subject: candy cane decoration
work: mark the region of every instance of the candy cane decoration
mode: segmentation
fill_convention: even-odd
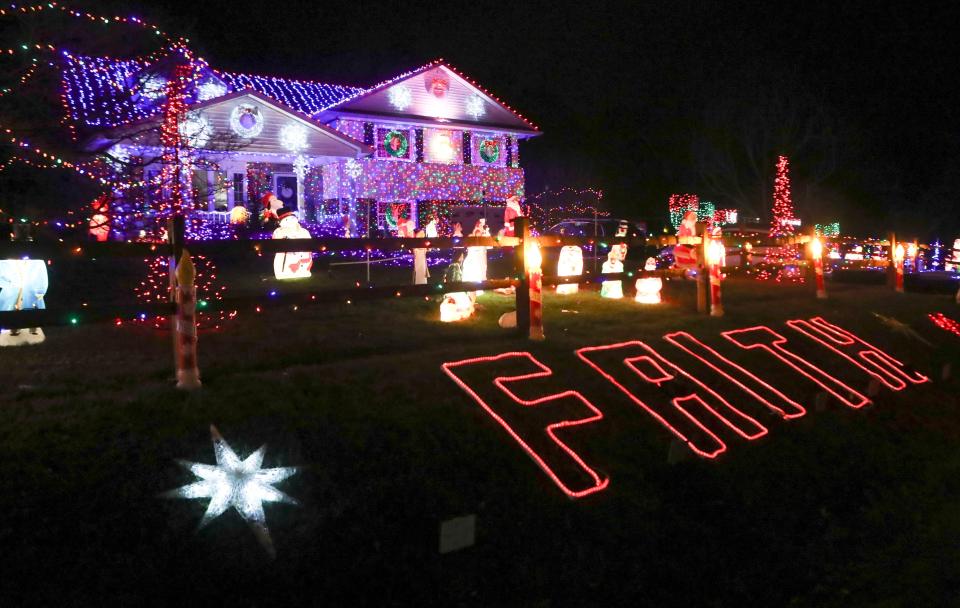
[[[195,313],[196,309],[196,288],[195,284],[196,270],[188,251],[184,249],[176,270],[177,291],[176,340],[178,353],[177,362],[177,389],[193,390],[201,387],[197,359],[197,330]]]

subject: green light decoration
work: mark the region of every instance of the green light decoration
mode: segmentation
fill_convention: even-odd
[[[716,207],[714,203],[707,201],[701,201],[697,209],[697,218],[699,222],[713,223],[716,214]]]
[[[826,224],[815,224],[814,228],[817,235],[830,238],[833,237],[838,237],[840,234],[840,225],[838,221]]]
[[[483,139],[478,146],[479,153],[482,159],[487,163],[495,163],[498,159],[500,155],[500,143],[497,139]]]
[[[406,158],[409,146],[408,138],[404,133],[398,130],[391,130],[386,132],[383,138],[383,145],[386,152],[390,155],[396,158]]]

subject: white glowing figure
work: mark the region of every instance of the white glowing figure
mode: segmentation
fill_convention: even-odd
[[[440,320],[443,322],[457,322],[468,318],[474,313],[474,306],[473,299],[465,292],[446,293],[440,307]]]
[[[201,529],[232,506],[252,528],[256,536],[271,557],[276,556],[265,520],[265,515],[262,506],[262,502],[282,502],[290,504],[298,504],[294,499],[271,486],[297,473],[297,467],[261,468],[266,446],[262,446],[242,461],[226,442],[215,427],[210,426],[217,465],[211,465],[183,461],[179,462],[201,480],[167,492],[165,497],[190,499],[201,498],[210,498],[207,509],[199,525]]]
[[[952,250],[952,254],[947,256],[948,259],[960,260],[960,238],[953,240]],[[945,270],[948,271],[960,270],[960,264],[947,262],[945,265]]]
[[[298,152],[307,148],[308,144],[307,140],[308,136],[307,131],[304,127],[298,124],[287,124],[282,127],[279,134],[279,139],[282,146],[286,149],[292,152]]]
[[[565,246],[561,248],[559,257],[557,275],[560,276],[578,276],[582,274],[583,270],[583,258],[582,249],[578,246]],[[556,294],[573,294],[578,292],[579,285],[575,283],[557,285],[556,290]]]
[[[187,140],[186,142],[190,147],[201,148],[207,144],[212,133],[212,126],[207,118],[201,114],[196,112],[189,112],[179,126],[179,130],[181,137]]]
[[[437,221],[435,218],[431,218],[428,222],[425,227],[425,234],[426,238],[438,238],[438,230]]]
[[[482,282],[486,281],[487,275],[487,248],[484,246],[467,247],[467,252],[463,264],[462,280],[465,282]],[[490,236],[489,229],[486,224],[485,219],[481,218],[477,222],[473,231],[470,236],[477,237]],[[482,294],[482,291],[477,291],[478,294]]]
[[[294,279],[310,277],[313,259],[312,252],[284,252],[276,254],[274,260],[275,278],[280,279]],[[273,233],[272,239],[311,239],[310,233],[300,225],[296,216],[291,210],[281,210],[279,226]]]
[[[129,162],[130,158],[130,152],[128,148],[120,144],[116,144],[107,149],[106,163],[117,172],[123,171]]]
[[[346,161],[344,167],[345,171],[348,177],[355,180],[362,174],[362,166],[356,159],[350,159]]]
[[[224,96],[228,93],[226,86],[220,83],[211,81],[201,84],[197,89],[197,97],[198,101],[205,101]]]
[[[431,138],[429,149],[430,160],[436,162],[448,163],[454,159],[455,151],[451,138],[451,133],[448,131],[436,131]]]
[[[157,75],[153,75],[143,82],[140,89],[140,95],[148,99],[155,101],[166,94],[167,79],[162,76]]]
[[[396,110],[403,111],[412,104],[412,95],[410,90],[405,85],[399,84],[388,89],[387,94],[389,102]]]
[[[475,119],[478,119],[485,114],[485,103],[482,97],[475,94],[466,100],[465,109],[466,113]]]
[[[636,282],[636,292],[635,301],[644,304],[657,304],[661,303],[662,278],[658,277],[648,277],[646,278],[639,278]],[[650,256],[645,263],[644,270],[648,271],[652,271],[656,270],[656,262],[654,258]]]
[[[0,260],[0,311],[45,309],[44,297],[48,288],[48,276],[44,260],[15,259],[13,260]],[[0,346],[13,346],[27,344],[36,344],[44,341],[45,337],[41,327],[15,330],[0,329]]]
[[[619,255],[619,248],[615,247],[608,253],[608,260],[602,266],[601,270],[603,274],[616,273],[623,273],[623,265]],[[607,280],[602,282],[600,296],[606,298],[618,299],[623,298],[622,285],[622,281],[618,279],[616,280]]]

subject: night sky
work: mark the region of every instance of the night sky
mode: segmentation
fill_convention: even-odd
[[[368,86],[441,56],[529,117],[545,133],[521,147],[521,162],[528,174],[528,194],[566,186],[603,188],[606,204],[619,212],[653,220],[666,218],[666,199],[672,192],[694,192],[722,207],[738,207],[763,216],[770,204],[776,155],[790,156],[795,203],[806,223],[840,220],[846,231],[861,232],[891,229],[950,238],[960,227],[953,201],[960,184],[960,151],[957,110],[956,27],[960,13],[956,3],[832,3],[624,2],[620,3],[458,2],[273,2],[236,0],[229,2],[194,2],[186,13],[131,2],[106,4],[105,9],[142,15],[189,37],[194,48],[216,68]]]

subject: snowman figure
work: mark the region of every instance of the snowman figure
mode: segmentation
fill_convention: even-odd
[[[427,284],[427,279],[430,275],[426,258],[427,248],[413,248],[414,268],[413,272],[414,284]],[[415,235],[416,238],[425,238],[425,230],[418,230]]]
[[[21,259],[0,260],[0,310],[5,311],[45,309],[44,297],[48,288],[48,278],[45,261],[41,260]],[[36,344],[44,341],[45,337],[41,328],[36,327],[27,329],[0,330],[0,346],[13,346],[27,344]]]
[[[644,304],[657,304],[661,303],[662,278],[658,277],[646,277],[637,279],[636,284],[636,292],[635,301]],[[644,270],[648,271],[652,271],[656,270],[656,262],[653,257],[649,257],[645,263]]]
[[[560,276],[578,276],[582,274],[583,270],[583,256],[582,249],[578,246],[565,246],[561,248],[559,257],[557,275]],[[556,294],[573,294],[578,292],[579,286],[577,283],[564,283],[556,286]]]
[[[620,253],[618,248],[614,247],[608,254],[608,258],[602,267],[602,274],[623,273],[623,264],[620,258]],[[600,296],[606,298],[619,299],[623,297],[622,286],[622,281],[618,278],[617,280],[602,281]]]
[[[438,234],[437,220],[435,216],[431,215],[424,229],[425,234],[426,238],[438,238],[439,232]]]
[[[313,259],[312,252],[282,252],[275,255],[274,264],[275,278],[280,279],[287,279],[306,278],[311,276],[311,270]],[[300,225],[296,215],[292,210],[282,208],[276,213],[279,220],[279,226],[273,233],[272,239],[311,239],[310,233]]]

